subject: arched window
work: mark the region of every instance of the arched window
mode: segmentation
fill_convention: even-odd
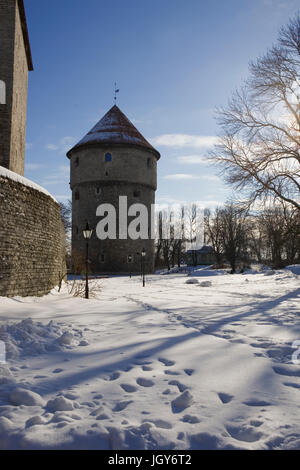
[[[147,167],[150,168],[151,168],[151,158],[148,158],[147,161]]]
[[[106,153],[105,158],[105,162],[111,162],[112,160],[112,155],[110,153]]]
[[[5,105],[6,103],[6,86],[4,81],[0,80],[0,105]]]
[[[80,197],[79,191],[76,191],[75,194],[75,201],[77,201],[81,198]]]
[[[78,156],[75,160],[75,167],[78,167],[79,165],[79,158]]]
[[[135,190],[133,194],[134,198],[137,198],[141,196],[141,192],[137,190]]]

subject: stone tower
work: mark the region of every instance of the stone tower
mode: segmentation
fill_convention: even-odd
[[[21,175],[24,175],[25,139],[27,103],[28,71],[33,70],[30,46],[23,0],[0,0],[0,82],[2,93],[2,98],[0,101],[0,165],[5,167]]]
[[[100,220],[96,215],[98,205],[109,203],[115,206],[119,221],[119,196],[127,196],[128,207],[138,203],[144,204],[148,209],[149,216],[148,221],[150,228],[151,212],[151,206],[155,201],[155,193],[157,186],[157,161],[161,156],[140,133],[115,104],[108,112],[84,138],[67,153],[71,166],[71,184],[73,209],[72,222],[72,250],[74,258],[85,253],[85,241],[82,233],[87,221],[94,230],[90,245],[90,255],[91,269],[93,273],[117,273],[140,272],[141,266],[141,250],[146,249],[145,266],[145,271],[151,273],[154,269],[154,241],[151,236],[147,239],[120,239],[117,229],[117,239],[100,240],[96,235],[95,231],[97,224]],[[128,217],[128,224],[135,218]]]

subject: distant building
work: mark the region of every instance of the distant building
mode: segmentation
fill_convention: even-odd
[[[33,66],[23,0],[0,0],[0,80],[1,84],[0,111],[0,165],[8,169],[24,176],[25,140],[27,103],[28,71],[33,70]]]
[[[196,265],[210,265],[215,263],[215,259],[214,252],[213,248],[210,246],[203,246],[201,249],[197,250],[188,250],[186,253],[186,261],[187,265],[191,266]]]
[[[140,133],[119,108],[115,105],[107,113],[84,138],[67,153],[71,165],[72,215],[72,248],[73,258],[79,257],[85,254],[85,242],[82,232],[86,225],[87,221],[94,230],[93,236],[90,242],[90,252],[91,272],[96,273],[119,273],[140,272],[141,266],[141,250],[146,249],[145,266],[145,271],[149,273],[154,272],[154,242],[151,238],[150,228],[151,224],[151,205],[155,203],[155,192],[157,188],[157,162],[160,157],[159,153]],[[119,222],[119,196],[127,196],[128,207],[141,202],[147,207],[149,216],[148,222],[150,239],[145,240],[119,239],[118,224],[117,225],[117,239],[100,240],[96,235],[95,230],[100,218],[96,216],[97,207],[102,204],[110,204],[114,206]],[[128,224],[132,221],[128,218]]]

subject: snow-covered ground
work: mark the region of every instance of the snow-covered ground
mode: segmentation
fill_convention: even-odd
[[[300,362],[296,364],[297,352],[291,345],[300,338],[300,282],[299,270],[295,267],[290,270],[229,275],[223,272],[200,269],[191,276],[180,274],[148,276],[146,287],[142,287],[140,278],[116,277],[97,281],[102,289],[95,299],[88,300],[72,297],[65,290],[59,294],[56,290],[44,298],[0,298],[0,339],[6,343],[7,363],[0,366],[0,449],[295,449],[300,449]],[[192,278],[196,283],[186,284]]]

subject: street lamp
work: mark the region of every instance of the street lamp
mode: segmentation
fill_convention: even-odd
[[[141,253],[142,259],[142,273],[143,283],[143,287],[145,287],[145,262],[146,252],[144,248],[143,249]]]
[[[90,229],[88,222],[87,222],[85,230],[83,230],[83,234],[84,238],[86,241],[86,279],[85,298],[88,299],[89,299],[89,295],[88,278],[88,266],[89,246],[89,241],[91,238],[93,231],[94,230]]]
[[[132,276],[132,269],[131,265],[132,261],[132,257],[130,254],[128,257],[128,262],[130,266],[130,279]]]

